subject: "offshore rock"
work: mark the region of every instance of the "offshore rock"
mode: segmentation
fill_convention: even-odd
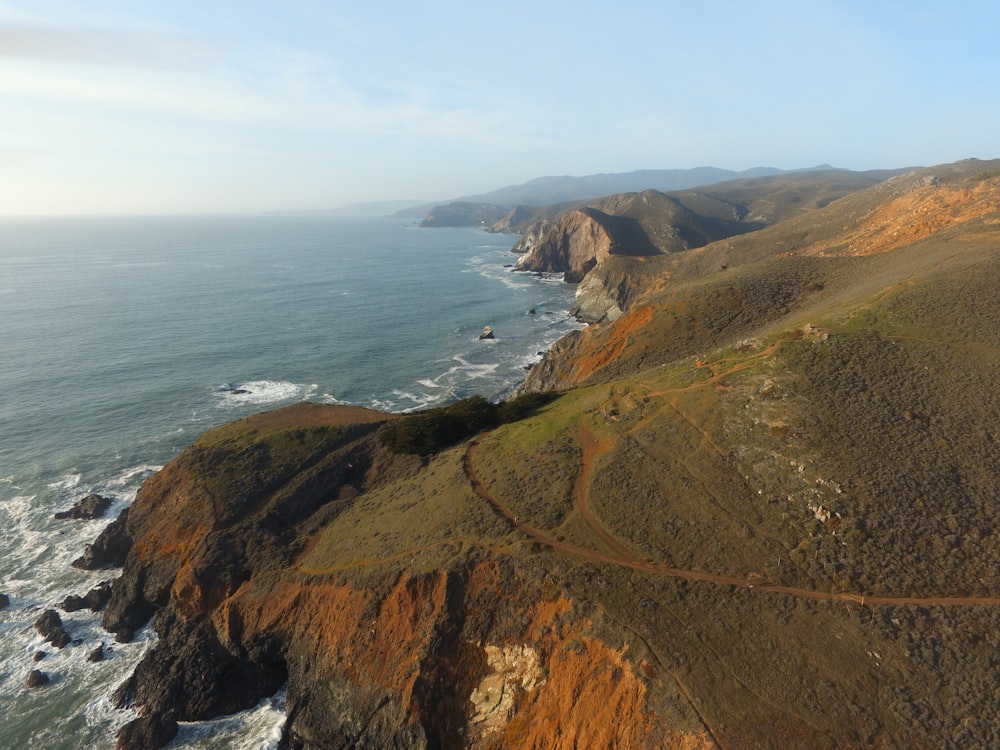
[[[35,629],[50,643],[54,646],[61,649],[71,642],[71,636],[65,631],[60,617],[56,611],[50,609],[45,611],[35,622]]]
[[[92,588],[85,596],[73,595],[68,595],[64,600],[60,608],[67,612],[72,612],[87,608],[94,612],[100,611],[105,607],[111,596],[111,586],[110,582],[105,581]]]
[[[26,681],[26,686],[30,689],[32,689],[46,685],[50,682],[50,677],[45,673],[36,669],[30,672]]]
[[[8,595],[4,593],[0,593],[0,610],[7,608],[10,604],[10,600]]]
[[[71,509],[67,511],[55,512],[54,519],[64,519],[93,520],[102,517],[111,504],[112,500],[95,493],[93,493],[76,502]]]

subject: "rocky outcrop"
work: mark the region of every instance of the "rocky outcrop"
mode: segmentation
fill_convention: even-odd
[[[118,747],[138,750],[142,748],[159,748],[167,744],[176,736],[178,729],[178,724],[174,715],[169,712],[162,714],[153,714],[141,717],[123,726],[117,734],[117,741]]]
[[[105,607],[111,596],[111,586],[109,582],[103,582],[92,588],[85,596],[73,595],[68,595],[64,600],[60,608],[67,612],[72,612],[84,609],[89,609],[94,612],[100,611]]]
[[[577,283],[595,266],[615,254],[636,255],[654,255],[660,252],[649,240],[637,221],[628,217],[612,216],[592,207],[570,211],[555,220],[550,225],[542,224],[534,231],[542,236],[526,250],[516,264],[517,270],[543,272],[563,272],[566,282]]]
[[[60,617],[56,611],[50,609],[44,611],[35,622],[35,628],[42,637],[49,643],[57,648],[61,649],[70,644],[72,640],[70,636],[65,630]]]
[[[55,519],[66,519],[93,520],[102,517],[111,504],[112,500],[95,493],[91,493],[74,504],[70,510],[57,512],[53,515]]]
[[[590,269],[613,256],[645,257],[688,250],[748,229],[737,221],[721,222],[715,218],[702,217],[690,210],[677,199],[654,190],[614,195],[552,217],[545,217],[526,228],[522,237],[512,250],[523,253],[516,266],[520,270],[551,272],[563,272],[567,281],[576,282],[582,279]]]
[[[117,519],[106,527],[94,542],[85,546],[83,555],[72,562],[72,566],[80,569],[89,570],[118,567],[122,566],[132,543],[128,532],[127,523],[129,508],[127,507],[122,510]]]
[[[582,280],[577,288],[570,314],[587,323],[614,322],[628,311],[639,294],[647,285],[649,276],[656,274],[665,279],[662,266],[647,269],[645,262],[626,258],[612,258],[598,266]]]

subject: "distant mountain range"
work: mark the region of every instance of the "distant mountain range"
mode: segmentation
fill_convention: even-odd
[[[833,171],[835,167],[826,164],[811,168],[798,170],[785,170],[769,167],[759,167],[738,171],[706,166],[687,169],[648,169],[622,173],[607,173],[579,176],[547,176],[536,178],[522,184],[507,186],[490,192],[462,197],[436,204],[426,204],[410,207],[398,212],[397,216],[424,218],[424,226],[449,226],[489,224],[500,219],[508,210],[517,206],[538,206],[592,200],[614,194],[637,192],[651,189],[663,192],[687,189],[733,180],[766,177],[801,171]]]

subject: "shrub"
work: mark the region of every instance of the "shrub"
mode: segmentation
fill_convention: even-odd
[[[398,421],[382,433],[382,442],[395,453],[429,456],[458,443],[486,429],[521,419],[554,398],[554,394],[533,393],[520,396],[510,401],[497,405],[478,395],[466,398],[449,405],[411,414]]]

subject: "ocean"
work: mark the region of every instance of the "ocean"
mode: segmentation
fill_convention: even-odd
[[[32,626],[42,611],[117,575],[116,571],[81,572],[69,565],[134,496],[142,482],[209,428],[256,412],[304,400],[361,405],[391,411],[410,411],[477,394],[496,399],[509,393],[544,349],[579,324],[567,315],[574,289],[555,277],[513,272],[512,237],[470,228],[426,229],[400,219],[287,214],[224,217],[8,219],[0,223],[0,588],[12,601],[0,614],[0,747],[63,750],[114,746],[114,731],[132,715],[113,708],[108,697],[156,641],[148,626],[132,644],[116,644],[91,612],[61,613],[67,632],[81,643],[58,650],[45,643]],[[241,716],[183,725],[171,748],[275,748],[284,714],[281,692]],[[93,491],[115,499],[106,517],[98,521],[55,520],[52,516]],[[26,678],[35,667],[50,675],[51,684],[29,691]],[[88,664],[86,654],[102,641],[109,648],[105,661]],[[496,332],[493,340],[478,339],[486,324]]]

